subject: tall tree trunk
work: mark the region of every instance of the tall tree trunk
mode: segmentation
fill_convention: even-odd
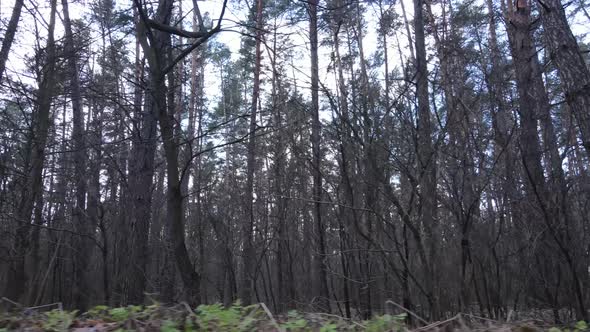
[[[428,83],[427,60],[426,54],[423,11],[423,0],[414,0],[414,19],[416,62],[416,79],[418,108],[417,112],[418,122],[417,138],[418,168],[420,172],[420,220],[425,231],[425,237],[430,247],[427,259],[423,262],[426,281],[427,297],[430,313],[430,320],[436,320],[438,316],[437,300],[435,294],[434,273],[433,265],[435,261],[436,245],[437,241],[434,237],[436,233],[436,158],[432,140],[432,129],[430,109],[428,97]]]
[[[404,1],[400,0],[401,10],[402,8],[402,14],[404,22],[404,25],[406,32],[408,40],[408,45],[410,52],[410,60],[415,61],[414,42],[411,37],[412,35],[410,29],[410,25],[407,16],[405,8]]]
[[[201,101],[204,95],[203,78],[204,73],[203,70],[205,63],[205,55],[199,49],[192,52],[190,63],[190,87],[188,111],[188,122],[186,134],[187,143],[183,151],[181,167],[186,170],[182,180],[182,192],[184,199],[184,212],[188,217],[190,221],[196,229],[198,239],[199,253],[198,261],[202,264],[201,275],[202,280],[207,278],[203,275],[205,272],[204,244],[203,230],[205,226],[201,207],[202,185],[201,174],[202,162],[200,152],[202,148],[202,108]],[[197,32],[200,27],[200,15],[196,3],[192,19],[192,29]],[[200,292],[203,302],[207,303],[207,287],[205,283],[200,283],[201,288]],[[192,175],[193,180],[192,183],[192,190],[189,194],[189,182]],[[193,152],[199,154],[193,159]]]
[[[272,82],[271,103],[273,119],[273,125],[275,132],[275,140],[272,150],[274,158],[272,169],[273,178],[272,185],[275,207],[271,213],[276,217],[274,228],[276,235],[276,266],[275,270],[276,280],[276,288],[278,292],[278,301],[275,311],[280,312],[284,312],[289,302],[294,300],[288,298],[289,283],[286,277],[288,276],[286,267],[288,260],[287,254],[289,233],[288,233],[285,220],[287,215],[286,200],[284,196],[285,188],[285,146],[285,131],[282,127],[283,123],[283,118],[280,105],[283,103],[285,98],[277,62],[278,42],[278,22],[275,17],[273,31],[273,41],[271,54],[272,76]]]
[[[478,213],[478,198],[475,192],[474,185],[475,172],[472,165],[474,158],[469,149],[469,140],[471,129],[471,123],[469,111],[463,103],[464,90],[460,82],[464,81],[463,69],[465,65],[455,50],[461,48],[456,42],[461,39],[460,30],[454,23],[452,5],[448,3],[449,18],[446,17],[447,2],[443,2],[442,25],[440,29],[432,12],[431,4],[427,4],[427,10],[430,19],[441,70],[441,83],[444,94],[444,100],[447,111],[447,126],[449,134],[450,157],[448,170],[455,202],[452,203],[452,209],[461,232],[460,243],[461,253],[460,306],[462,310],[469,302],[469,289],[468,270],[471,262],[470,235],[473,221]],[[439,30],[449,32],[440,36]]]
[[[582,141],[588,155],[590,156],[590,71],[585,62],[575,37],[572,32],[567,20],[564,8],[560,0],[548,0],[546,1],[539,1],[539,7],[541,15],[541,21],[543,25],[543,35],[547,49],[549,50],[549,56],[554,63],[558,70],[562,88],[565,94],[566,101],[578,123],[580,129]]]
[[[321,136],[321,124],[319,118],[319,77],[318,54],[318,21],[317,10],[319,0],[310,0],[309,5],[310,27],[309,25],[310,41],[311,63],[311,95],[312,93],[311,113],[312,121],[311,125],[312,131],[311,135],[312,151],[313,190],[314,210],[313,215],[314,217],[315,229],[313,261],[313,271],[314,275],[313,286],[313,293],[319,299],[317,306],[320,311],[330,311],[329,294],[327,279],[325,232],[325,227],[322,218],[322,212],[321,203],[322,197],[321,152],[320,144]]]
[[[43,182],[42,175],[45,158],[45,151],[49,128],[51,124],[50,118],[51,104],[54,96],[56,56],[56,47],[54,37],[56,14],[56,6],[57,0],[51,0],[51,9],[47,41],[45,62],[41,71],[39,86],[37,93],[36,108],[33,118],[33,127],[30,135],[29,168],[27,172],[23,189],[18,205],[17,222],[18,227],[16,233],[14,252],[15,256],[7,279],[6,288],[4,292],[5,296],[14,300],[18,300],[24,295],[27,278],[25,267],[25,258],[29,245],[28,240],[33,209],[38,195],[43,195]]]
[[[256,254],[254,246],[254,226],[255,222],[254,207],[254,178],[256,166],[256,122],[257,110],[260,94],[261,50],[262,28],[263,24],[262,20],[263,0],[258,0],[256,8],[256,31],[255,54],[255,61],[252,98],[247,148],[246,201],[246,220],[242,222],[243,262],[240,290],[240,298],[246,306],[252,302],[252,295],[255,284],[255,268]]]
[[[163,71],[171,64],[170,53],[170,34],[159,30],[152,30],[147,34],[150,38],[149,44],[145,34],[140,39],[141,46],[148,60],[150,72],[150,80],[148,93],[153,100],[154,114],[157,114],[161,136],[163,141],[167,175],[167,209],[169,224],[168,230],[177,269],[183,282],[185,299],[192,304],[200,303],[200,276],[195,269],[188,252],[185,241],[185,232],[183,206],[183,198],[181,190],[181,181],[179,167],[178,140],[174,133],[174,109],[167,104],[168,88],[165,82],[167,73]],[[173,0],[159,0],[156,16],[154,21],[167,27],[170,23],[173,5]],[[143,33],[148,32],[146,13],[141,11],[142,22],[139,26]],[[211,36],[216,30],[204,37],[203,41]],[[143,7],[137,9],[143,11]]]
[[[339,150],[340,158],[339,162],[340,170],[340,175],[344,189],[343,197],[345,205],[348,207],[354,206],[354,193],[351,178],[352,169],[350,166],[350,120],[348,106],[346,83],[344,77],[342,61],[340,53],[340,49],[339,26],[332,26],[332,33],[336,71],[337,75],[336,79],[338,88],[338,108],[339,115],[338,128]],[[341,218],[339,221],[339,241],[341,253],[341,262],[343,274],[342,281],[342,292],[344,297],[345,313],[347,317],[351,317],[350,274],[349,258],[345,251],[347,229],[356,223],[357,215],[354,209],[352,211],[348,208],[342,207],[339,214]]]
[[[0,85],[2,82],[3,76],[11,47],[16,33],[24,1],[25,0],[15,0],[15,1],[11,17],[8,25],[4,34],[4,38],[0,50]]]
[[[377,203],[376,182],[378,169],[377,168],[376,153],[374,143],[376,136],[373,131],[373,120],[371,112],[371,101],[369,95],[369,80],[364,52],[363,39],[363,11],[359,2],[356,5],[356,36],[359,54],[360,64],[360,99],[360,103],[359,107],[361,111],[363,140],[364,142],[362,171],[364,176],[363,187],[364,204],[369,210],[377,212]],[[361,278],[364,285],[361,289],[361,303],[362,317],[369,320],[372,315],[372,305],[371,307],[372,288],[369,283],[371,279],[371,263],[370,256],[372,240],[366,242],[365,251],[361,260]],[[371,236],[374,222],[374,213],[364,213],[363,218],[361,236],[367,241],[366,235]],[[376,127],[374,131],[379,131]]]
[[[185,296],[187,301],[192,304],[200,303],[200,277],[190,259],[185,242],[185,235],[184,218],[178,158],[178,142],[174,135],[173,117],[173,113],[169,112],[166,106],[166,87],[162,73],[157,69],[151,69],[153,76],[151,83],[151,93],[157,108],[161,134],[164,144],[164,152],[166,161],[167,179],[167,210],[169,221],[169,234],[177,269],[183,282]]]
[[[541,148],[538,135],[538,121],[542,120],[543,136],[548,149],[550,169],[560,187],[564,187],[562,176],[561,163],[559,159],[553,127],[550,116],[549,101],[544,85],[531,31],[530,6],[515,8],[510,0],[505,10],[509,19],[508,34],[515,66],[522,131],[520,140],[523,163],[525,171],[527,195],[530,201],[536,201],[539,205],[541,216],[548,228],[548,233],[557,245],[570,271],[572,278],[572,290],[576,300],[576,312],[579,319],[588,319],[579,278],[579,273],[568,240],[557,226],[563,223],[566,227],[565,232],[567,232],[568,216],[566,211],[560,212],[560,210],[567,210],[565,192],[565,188],[557,189],[557,197],[552,202],[549,198],[552,191],[545,179],[542,161]]]
[[[498,162],[497,167],[499,170],[500,178],[497,182],[500,194],[499,201],[503,204],[497,209],[501,211],[499,221],[501,227],[505,219],[515,214],[516,189],[514,177],[514,163],[515,161],[514,152],[509,125],[510,121],[510,114],[508,109],[506,100],[508,93],[504,84],[505,78],[501,66],[502,55],[500,51],[496,30],[497,30],[496,17],[492,0],[486,0],[489,24],[489,47],[491,58],[491,68],[485,79],[487,84],[490,97],[490,106],[492,114],[492,125],[494,132],[494,159]],[[492,301],[495,308],[498,312],[502,308],[505,300],[502,295],[502,282],[499,272],[497,274],[496,287]],[[496,258],[495,252],[496,248],[492,248],[492,256]],[[496,265],[496,271],[500,270],[500,266]],[[504,216],[504,211],[507,211],[507,217]],[[496,263],[500,260],[494,260]]]
[[[82,100],[77,61],[77,53],[75,48],[71,23],[69,15],[68,0],[62,0],[63,20],[65,32],[65,51],[68,58],[68,64],[73,118],[73,125],[72,138],[74,145],[74,153],[73,153],[75,173],[76,200],[73,213],[74,225],[76,232],[81,235],[75,239],[76,245],[74,279],[74,296],[75,306],[82,311],[86,310],[89,298],[88,290],[90,289],[86,276],[90,256],[91,256],[92,243],[81,236],[92,236],[93,227],[89,223],[86,217],[86,175],[86,160],[87,156],[86,149],[86,141],[84,131],[84,117],[82,105]]]
[[[132,137],[131,158],[129,162],[129,198],[133,208],[130,212],[129,223],[125,228],[125,232],[131,238],[129,244],[125,244],[130,252],[129,257],[121,260],[125,265],[121,267],[125,272],[126,294],[123,303],[143,303],[146,284],[146,268],[149,255],[148,244],[150,223],[152,219],[152,193],[157,134],[157,115],[155,111],[153,97],[146,93],[144,98],[141,88],[141,82],[144,77],[143,71],[144,61],[140,58],[139,27],[136,36],[135,82],[134,97],[134,117],[136,121],[136,126],[132,128]],[[142,110],[142,101],[146,102]]]

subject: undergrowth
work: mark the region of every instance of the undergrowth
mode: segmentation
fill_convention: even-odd
[[[228,307],[219,304],[201,305],[194,309],[185,304],[169,307],[155,303],[148,306],[132,306],[113,308],[102,305],[96,306],[81,315],[76,311],[56,309],[43,312],[31,311],[20,313],[0,314],[0,332],[23,330],[34,332],[39,331],[74,331],[78,332],[103,331],[123,332],[130,331],[195,332],[208,331],[237,332],[260,331],[303,332],[365,331],[369,332],[404,331],[405,315],[387,315],[377,316],[368,321],[355,322],[336,316],[289,311],[286,315],[274,317],[263,304],[244,306],[237,302]]]
[[[17,331],[38,332],[36,331],[113,332],[141,331],[146,332],[158,331],[167,332],[178,332],[182,331],[193,332],[210,331],[233,332],[262,331],[295,332],[325,332],[348,331],[381,332],[391,331],[395,332],[412,331],[405,324],[407,318],[405,314],[397,315],[380,315],[366,321],[354,321],[333,315],[292,311],[280,316],[273,316],[264,304],[244,306],[237,302],[227,307],[220,304],[202,305],[192,309],[185,303],[174,306],[163,306],[157,303],[145,306],[132,306],[113,308],[102,305],[96,306],[81,315],[76,311],[57,309],[42,311],[28,309],[23,311],[10,313],[0,313],[0,332]],[[488,326],[483,331],[515,331],[520,332],[545,330],[551,332],[582,332],[589,331],[588,325],[582,321],[570,327],[535,328]],[[439,331],[444,326],[439,323],[435,323],[415,330],[416,331]],[[448,329],[448,331],[459,330],[463,331],[472,330],[463,325],[458,329]],[[452,322],[452,318],[441,323]]]

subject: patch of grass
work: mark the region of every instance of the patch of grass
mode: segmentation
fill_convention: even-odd
[[[77,311],[67,311],[56,309],[44,313],[46,318],[42,325],[43,329],[46,331],[52,331],[56,332],[67,331],[72,324],[74,320],[77,315]]]

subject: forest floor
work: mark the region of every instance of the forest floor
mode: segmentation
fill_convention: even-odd
[[[407,318],[406,314],[396,315],[380,315],[366,321],[354,321],[333,314],[311,313],[292,311],[286,314],[274,316],[263,303],[244,307],[238,304],[227,307],[217,304],[200,306],[194,310],[185,302],[174,306],[164,306],[157,304],[146,306],[132,306],[116,308],[97,306],[82,314],[75,311],[65,311],[59,303],[36,307],[0,312],[0,332],[15,331],[26,331],[30,332],[45,331],[103,332],[110,331],[116,332],[137,331],[151,332],[156,331],[170,332],[185,331],[216,331],[239,332],[243,331],[286,332],[309,332],[358,331],[377,332],[396,331],[403,332],[450,331],[496,331],[525,332],[543,331],[558,332],[577,332],[590,331],[583,321],[569,327],[553,327],[548,323],[538,320],[531,319],[524,321],[507,323],[465,314],[459,314],[448,319],[430,323],[424,322],[420,327],[410,327],[406,324]]]

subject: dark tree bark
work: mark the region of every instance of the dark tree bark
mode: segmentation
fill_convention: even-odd
[[[465,65],[459,51],[461,46],[457,43],[462,39],[461,31],[454,22],[454,13],[452,4],[445,1],[443,6],[448,7],[449,14],[443,13],[441,26],[437,23],[429,3],[427,7],[441,69],[440,78],[448,118],[446,126],[449,136],[449,157],[447,169],[452,200],[451,209],[461,233],[459,240],[461,251],[461,273],[459,286],[460,290],[461,309],[470,303],[469,269],[472,264],[471,246],[470,242],[473,222],[479,216],[479,198],[475,190],[474,152],[470,147],[470,139],[473,128],[473,116],[465,104],[466,94],[463,83],[465,79],[464,69]],[[449,32],[440,36],[439,30]]]
[[[150,225],[152,218],[152,195],[155,157],[157,140],[157,116],[152,94],[142,93],[141,84],[144,77],[143,70],[144,62],[140,57],[140,29],[137,28],[136,40],[135,78],[134,101],[134,113],[135,125],[132,129],[132,138],[131,157],[129,161],[129,199],[133,208],[130,212],[128,224],[123,227],[130,238],[129,249],[130,253],[129,258],[122,259],[123,267],[125,271],[126,294],[123,303],[143,303],[146,284],[146,267],[149,256],[148,237]],[[136,15],[136,20],[141,19]],[[142,23],[138,21],[136,26]]]
[[[338,89],[338,109],[339,113],[338,130],[339,135],[340,173],[344,190],[343,196],[346,207],[354,207],[354,193],[351,178],[353,170],[351,166],[351,137],[350,129],[351,125],[348,104],[348,92],[346,86],[342,61],[340,53],[340,42],[339,33],[340,27],[334,22],[332,25],[332,33]],[[342,253],[342,267],[343,271],[342,290],[344,299],[345,311],[347,317],[351,317],[350,284],[350,269],[348,261],[349,255]],[[356,224],[358,220],[356,210],[347,208],[340,208],[342,219],[339,224],[339,229],[341,248],[343,252],[346,247],[345,240],[346,230]]]
[[[325,226],[322,217],[322,208],[321,204],[322,196],[322,186],[321,163],[322,158],[320,145],[321,135],[321,124],[319,118],[319,77],[318,54],[318,18],[317,13],[319,0],[311,0],[309,3],[309,9],[310,24],[309,28],[310,38],[311,66],[311,90],[312,98],[311,109],[312,124],[311,122],[312,131],[311,135],[312,149],[313,196],[314,204],[313,216],[315,225],[314,230],[315,234],[314,238],[313,271],[315,277],[313,281],[314,293],[318,300],[317,306],[320,311],[330,311],[329,294],[327,281],[326,262]]]
[[[254,247],[254,225],[256,220],[254,210],[254,179],[256,167],[256,134],[257,126],[256,119],[260,93],[260,76],[262,55],[261,50],[263,19],[262,15],[263,9],[263,0],[258,0],[256,8],[256,26],[255,59],[253,85],[250,113],[249,132],[247,146],[247,160],[245,206],[246,217],[242,227],[243,255],[243,261],[240,290],[240,298],[244,304],[248,304],[252,303],[252,296],[255,285],[255,272],[256,250]]]
[[[432,266],[435,260],[436,246],[436,206],[436,152],[433,146],[431,117],[428,96],[428,83],[427,60],[426,54],[423,11],[424,0],[414,0],[414,24],[416,59],[417,112],[418,121],[417,136],[417,145],[418,169],[420,173],[420,221],[425,231],[425,237],[430,246],[427,259],[423,260],[428,302],[430,307],[430,320],[436,320],[438,316],[438,308],[434,284],[435,272]]]
[[[5,32],[4,37],[0,51],[0,83],[1,85],[4,73],[10,50],[12,46],[19,22],[24,0],[15,0],[14,6],[12,12],[10,20]]]
[[[75,49],[74,41],[71,23],[69,15],[68,0],[62,0],[63,20],[65,31],[65,50],[68,61],[69,78],[72,107],[72,117],[73,127],[72,136],[74,152],[73,154],[75,173],[76,201],[73,213],[74,225],[77,233],[84,236],[92,236],[93,228],[88,219],[86,209],[86,161],[87,157],[86,148],[86,140],[84,130],[84,117],[82,105],[82,100],[77,60],[77,53]],[[91,254],[91,243],[85,238],[78,236],[76,239],[76,246],[74,278],[74,295],[76,307],[83,311],[87,309],[89,297],[88,292],[90,288],[86,276],[87,268]]]
[[[289,234],[286,221],[288,210],[287,200],[284,196],[287,189],[286,172],[286,131],[283,127],[283,120],[285,111],[281,107],[285,102],[286,98],[279,71],[279,60],[277,54],[280,50],[279,46],[278,33],[279,26],[275,18],[273,29],[273,37],[272,50],[269,50],[272,70],[272,83],[271,98],[272,122],[275,129],[275,141],[272,149],[273,157],[272,173],[273,177],[272,182],[272,193],[274,196],[275,206],[271,213],[274,217],[274,231],[276,235],[276,265],[275,269],[276,283],[276,287],[278,300],[273,311],[280,312],[284,312],[287,307],[293,307],[291,303],[294,299],[289,299],[288,291],[292,286],[288,271],[288,266]]]
[[[19,300],[24,294],[28,277],[25,270],[25,259],[29,245],[29,236],[34,206],[38,196],[44,194],[42,176],[46,153],[46,147],[49,129],[51,125],[50,115],[55,86],[54,84],[56,63],[56,47],[54,38],[56,7],[57,0],[50,0],[51,9],[46,48],[45,59],[39,80],[39,87],[37,91],[36,106],[33,117],[33,124],[29,139],[29,167],[26,171],[25,181],[18,205],[16,239],[15,237],[14,259],[10,270],[4,294],[10,299]]]
[[[372,112],[374,107],[370,92],[368,72],[363,42],[364,35],[363,16],[363,11],[359,2],[355,5],[356,17],[356,40],[359,53],[360,63],[360,83],[359,90],[360,94],[359,98],[362,123],[361,128],[364,142],[362,170],[364,180],[362,186],[363,186],[364,206],[373,211],[378,211],[377,203],[377,174],[378,170],[375,143],[380,128],[373,128],[374,118]],[[360,234],[366,244],[364,256],[360,259],[361,263],[360,269],[361,279],[364,285],[361,289],[361,309],[363,319],[369,319],[372,315],[372,289],[369,284],[371,279],[371,260],[372,240],[369,240],[373,233],[375,213],[365,213],[361,218],[363,226],[357,225]]]
[[[543,25],[543,35],[546,46],[549,52],[549,57],[553,61],[558,70],[561,85],[565,94],[566,101],[578,123],[581,135],[582,142],[588,155],[590,155],[590,71],[585,62],[575,37],[572,32],[567,20],[564,8],[560,0],[549,0],[547,1],[539,1],[539,8],[541,15],[541,21]]]
[[[181,176],[179,168],[178,138],[174,133],[174,109],[168,107],[168,89],[173,87],[166,87],[166,76],[174,67],[179,62],[193,50],[220,30],[221,24],[227,1],[224,2],[217,26],[208,31],[189,35],[194,36],[198,35],[197,40],[173,59],[170,58],[171,39],[170,33],[179,33],[176,29],[170,26],[173,4],[173,0],[159,0],[154,21],[148,18],[140,0],[134,0],[135,6],[139,12],[140,22],[138,29],[140,43],[148,62],[150,75],[147,94],[152,100],[154,109],[151,113],[157,116],[164,148],[164,154],[166,162],[167,195],[168,230],[175,262],[184,286],[184,296],[190,304],[200,303],[200,276],[197,272],[189,256],[185,241],[183,198],[181,190]]]
[[[538,203],[540,212],[538,216],[543,219],[549,230],[550,235],[557,245],[570,271],[572,278],[572,290],[577,301],[576,313],[579,319],[586,319],[587,315],[579,278],[579,273],[569,245],[562,233],[557,227],[560,223],[568,224],[567,200],[560,159],[557,149],[553,126],[551,121],[549,99],[544,85],[531,30],[530,6],[515,8],[510,0],[505,10],[509,19],[508,32],[512,54],[515,62],[516,79],[519,98],[519,111],[521,119],[521,128],[520,147],[525,175],[528,200]],[[547,148],[550,172],[554,175],[557,187],[553,189],[557,192],[556,200],[550,201],[551,189],[545,178],[542,162],[542,151],[538,133],[538,125],[541,119],[544,140]]]
[[[492,114],[492,125],[494,136],[494,158],[497,162],[497,168],[499,172],[499,177],[496,181],[499,192],[499,201],[503,203],[499,209],[502,213],[507,210],[506,216],[501,215],[498,222],[500,227],[506,220],[516,216],[517,212],[516,203],[517,199],[514,168],[516,161],[512,135],[514,128],[510,128],[511,119],[508,104],[508,90],[505,84],[505,77],[502,66],[503,58],[498,42],[497,31],[497,19],[492,0],[487,0],[486,4],[488,12],[489,36],[489,46],[491,61],[491,67],[489,72],[486,76],[486,83],[488,87],[490,103],[490,107]],[[504,308],[505,299],[502,295],[503,283],[499,272],[501,267],[497,264],[495,268],[496,272],[496,287],[492,300],[497,315]],[[492,257],[496,252],[495,243],[492,249]],[[492,260],[498,263],[498,260]]]

